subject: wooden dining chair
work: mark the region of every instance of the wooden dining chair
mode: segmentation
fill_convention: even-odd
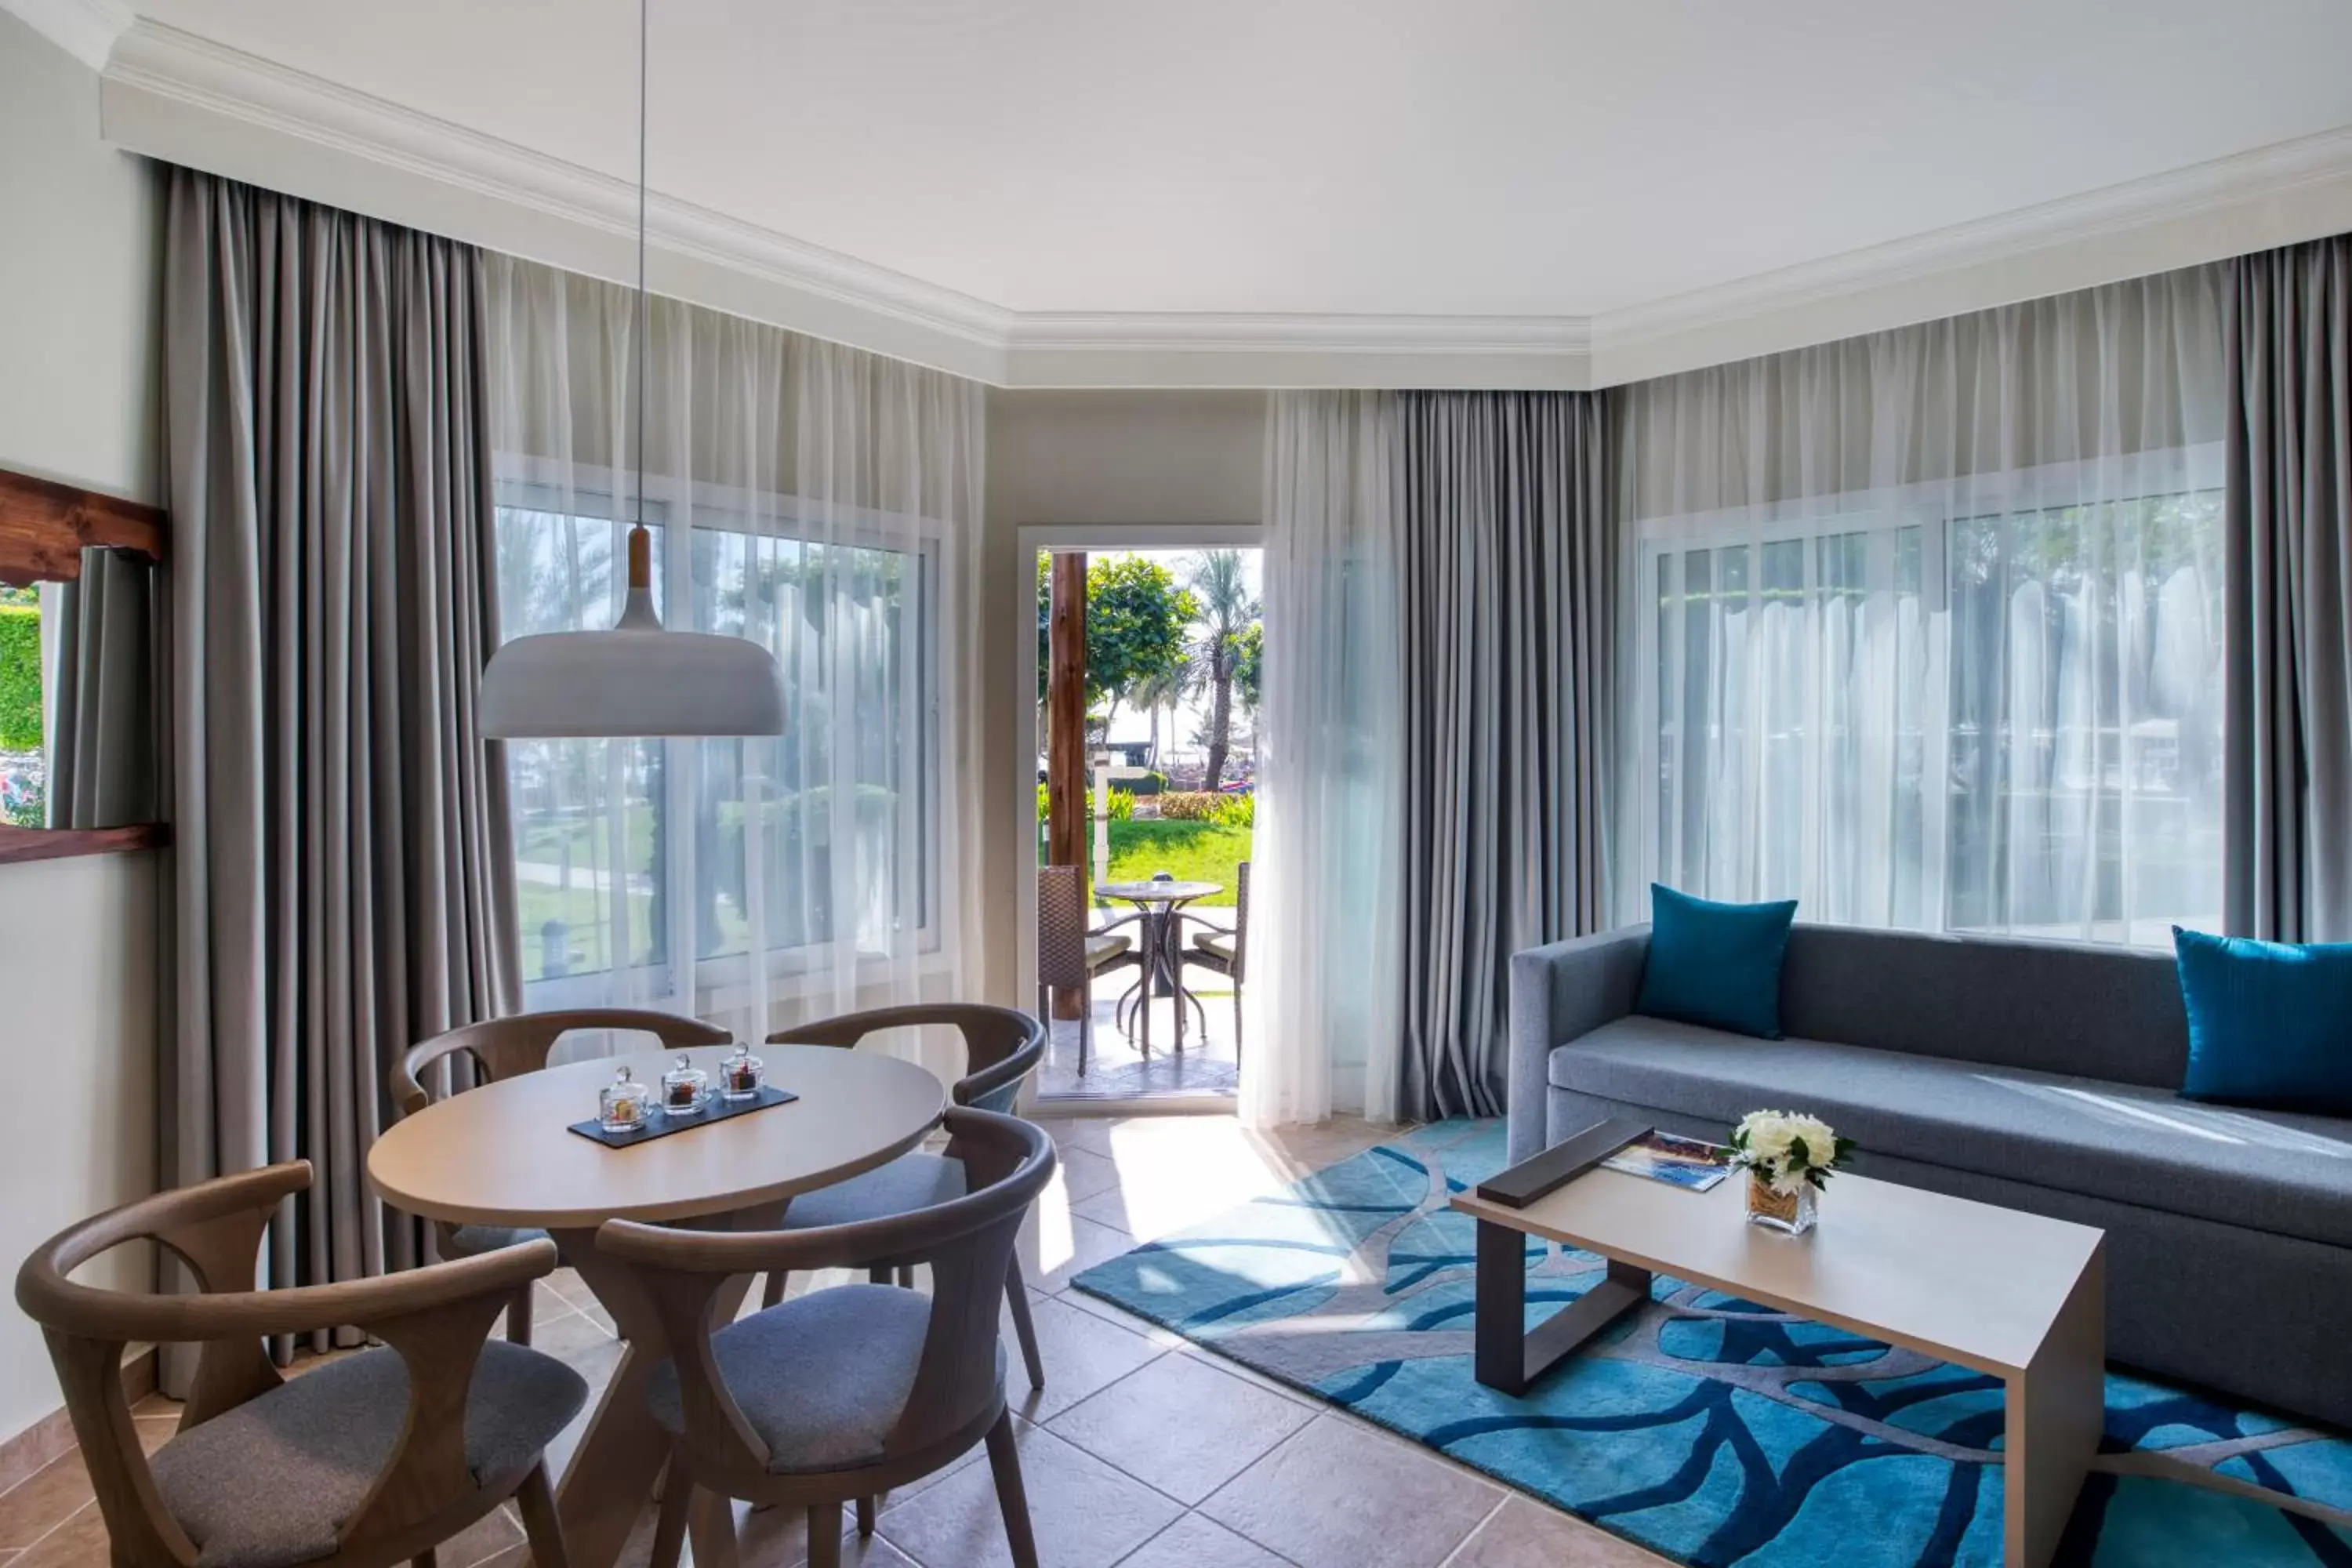
[[[1082,994],[1077,1075],[1083,1079],[1089,1062],[1093,1015],[1092,986],[1095,980],[1121,967],[1141,967],[1142,958],[1134,949],[1134,939],[1113,930],[1118,925],[1140,922],[1140,916],[1129,915],[1099,929],[1089,928],[1082,867],[1051,866],[1038,868],[1038,943],[1037,947],[1038,1016],[1050,1017],[1051,991],[1072,988]]]
[[[1219,928],[1190,910],[1187,917],[1199,921],[1205,929],[1196,931],[1182,958],[1185,963],[1203,967],[1231,979],[1233,989],[1235,1064],[1240,1062],[1243,1040],[1243,990],[1247,968],[1251,863],[1244,859],[1237,867],[1234,921],[1231,928]]]
[[[299,1160],[153,1195],[74,1226],[37,1248],[17,1273],[16,1302],[44,1331],[118,1568],[377,1568],[411,1559],[429,1566],[435,1548],[513,1498],[539,1568],[565,1568],[564,1546],[542,1451],[583,1405],[587,1387],[578,1373],[555,1358],[489,1337],[507,1301],[556,1268],[556,1247],[545,1238],[472,1258],[331,1285],[256,1290],[257,1255],[272,1212],[310,1183],[311,1166]],[[201,1344],[194,1377],[177,1430],[151,1458],[143,1453],[120,1373],[127,1342]],[[150,1237],[187,1263],[201,1295],[137,1295],[80,1284],[68,1275],[112,1247]],[[383,1343],[285,1379],[271,1361],[265,1341],[352,1326]]]
[[[772,1044],[827,1045],[853,1048],[869,1035],[905,1027],[951,1026],[960,1031],[966,1049],[966,1075],[951,1086],[951,1098],[958,1106],[1010,1113],[1024,1082],[1041,1062],[1046,1045],[1045,1027],[1038,1019],[1014,1009],[979,1004],[942,1004],[877,1010],[833,1018],[775,1032],[767,1037]],[[792,1198],[782,1221],[786,1229],[839,1226],[885,1218],[959,1196],[967,1189],[966,1173],[951,1157],[918,1150],[846,1181]],[[1005,1297],[1032,1387],[1043,1388],[1045,1378],[1026,1289],[1016,1257],[1006,1269]],[[912,1284],[912,1262],[880,1258],[870,1265],[872,1283],[883,1283],[896,1268],[901,1285]],[[787,1275],[772,1271],[763,1292],[763,1305],[772,1307],[782,1301]]]
[[[730,1031],[694,1018],[655,1011],[612,1008],[562,1010],[518,1015],[458,1027],[412,1046],[391,1071],[391,1093],[401,1118],[415,1114],[434,1100],[425,1080],[430,1068],[461,1053],[469,1058],[479,1080],[494,1082],[543,1068],[557,1040],[566,1034],[588,1029],[652,1033],[669,1050],[730,1043]],[[474,1257],[546,1235],[538,1229],[482,1225],[434,1224],[437,1251],[443,1258]],[[532,1321],[531,1293],[527,1288],[519,1294],[507,1319],[508,1338],[517,1344],[530,1344]]]
[[[876,1496],[944,1468],[984,1439],[1015,1568],[1037,1565],[1005,1385],[997,1308],[1024,1215],[1055,1170],[1054,1145],[1035,1125],[998,1112],[959,1107],[947,1111],[948,1157],[968,1174],[968,1192],[912,1212],[844,1226],[769,1232],[698,1232],[614,1219],[597,1231],[599,1255],[631,1270],[673,1351],[647,1385],[652,1415],[671,1438],[671,1458],[653,1545],[652,1568],[675,1568],[698,1488],[708,1500],[696,1511],[696,1563],[727,1568],[734,1538],[725,1498],[807,1510],[809,1568],[839,1568],[841,1504],[855,1500],[860,1535],[872,1534]],[[712,1331],[713,1301],[729,1278],[749,1272],[866,1267],[879,1258],[928,1262],[934,1284],[930,1294],[869,1284],[815,1290]]]

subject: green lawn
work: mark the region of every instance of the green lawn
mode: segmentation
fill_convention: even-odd
[[[1204,880],[1220,884],[1223,892],[1198,901],[1201,906],[1229,907],[1234,903],[1239,862],[1251,858],[1252,829],[1202,822],[1151,820],[1112,821],[1109,825],[1110,870],[1113,880],[1145,880],[1162,869],[1181,880]]]

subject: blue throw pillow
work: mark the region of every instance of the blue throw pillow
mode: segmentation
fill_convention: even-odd
[[[2174,928],[2176,957],[2189,1022],[2189,1057],[2182,1094],[2197,1100],[2352,1114],[2352,944],[2287,944],[2212,935]]]
[[[1755,904],[1729,904],[1697,899],[1654,883],[1652,930],[1636,1012],[1770,1039],[1780,1038],[1779,983],[1796,900]]]

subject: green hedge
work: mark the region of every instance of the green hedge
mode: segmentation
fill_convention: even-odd
[[[43,735],[40,656],[40,619],[37,606],[0,604],[0,750],[27,752],[40,749]]]

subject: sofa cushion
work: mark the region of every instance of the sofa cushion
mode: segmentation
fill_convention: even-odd
[[[2181,1091],[2194,1100],[2352,1115],[2352,944],[2291,944],[2210,935],[2175,928],[2178,967],[2190,1027],[2189,1059]]]
[[[1716,1027],[1767,1039],[1781,1037],[1780,996],[1782,962],[1797,905],[1795,900],[1746,904],[1723,903],[1696,898],[1652,883],[1653,922],[1636,1009],[1641,1014]]]
[[[1596,1097],[1701,1118],[1727,1131],[1741,1115],[1762,1105],[1812,1111],[1873,1152],[2338,1246],[2352,1246],[2352,1118],[2227,1109],[2187,1100],[2169,1091],[1795,1037],[1768,1043],[1683,1024],[1635,1016],[1619,1019],[1552,1051],[1548,1067],[1552,1086]]]

